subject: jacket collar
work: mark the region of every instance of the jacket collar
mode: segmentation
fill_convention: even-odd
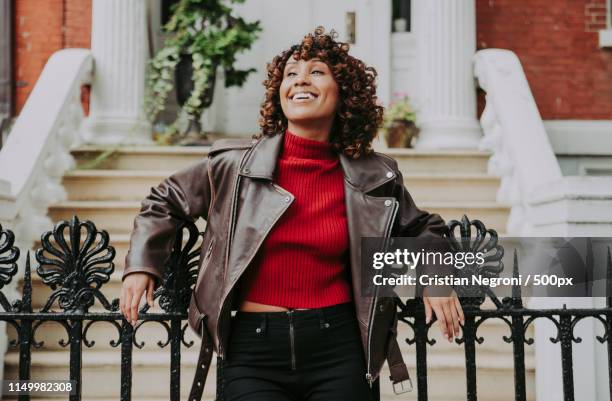
[[[382,161],[380,156],[375,153],[367,155],[357,159],[353,159],[341,153],[339,156],[340,163],[344,173],[345,180],[354,187],[363,192],[366,193],[394,179],[396,175],[392,168]],[[285,132],[270,136],[264,136],[255,142],[245,161],[241,170],[241,175],[248,177],[273,180],[275,170],[278,158],[282,149]]]

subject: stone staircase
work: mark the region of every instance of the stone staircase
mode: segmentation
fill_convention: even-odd
[[[49,214],[54,222],[77,215],[95,222],[97,227],[109,231],[111,244],[116,248],[115,272],[103,289],[108,299],[119,298],[121,276],[134,216],[138,213],[141,199],[164,178],[176,170],[196,162],[206,155],[207,147],[125,147],[108,157],[93,169],[78,168],[64,176],[64,185],[68,192],[68,200],[51,208]],[[460,219],[464,213],[471,219],[477,218],[503,235],[509,211],[508,207],[495,202],[495,193],[499,185],[498,178],[487,176],[486,167],[489,153],[476,151],[420,151],[408,149],[386,151],[398,161],[407,187],[420,208],[441,214],[444,219]],[[117,339],[117,331],[109,324],[98,323],[88,336],[97,342],[93,349],[83,348],[83,400],[102,401],[119,399],[120,379],[120,350],[109,345],[110,339]],[[477,347],[478,387],[480,400],[500,400],[499,394],[507,394],[510,400],[513,393],[512,346],[502,341],[502,335],[509,335],[509,329],[498,322],[485,322],[478,331],[486,341]],[[132,400],[152,401],[169,399],[169,347],[160,350],[156,343],[166,338],[166,332],[153,323],[139,329],[137,341],[147,343],[143,349],[134,348]],[[431,334],[438,344],[428,350],[430,400],[465,400],[465,364],[463,347],[441,339],[437,325]],[[57,343],[67,335],[59,324],[46,323],[44,329],[37,332],[37,341],[44,340],[46,345],[40,350],[33,350],[31,377],[39,379],[60,379],[68,377],[68,351]],[[181,384],[182,399],[187,396],[200,344],[195,334],[188,328],[185,341],[195,340],[196,344],[191,349],[182,345]],[[528,346],[526,359],[528,399],[534,399],[534,371],[533,352]],[[50,292],[33,274],[34,310],[40,308]],[[94,147],[82,147],[72,152],[80,167],[103,151]],[[381,376],[382,400],[401,399],[392,393],[386,364]],[[17,377],[18,354],[11,350],[6,357],[6,379]],[[213,365],[207,381],[204,399],[213,401],[215,389],[215,370]],[[407,345],[400,342],[415,382],[414,354]],[[402,323],[399,336],[404,339],[411,334]],[[402,399],[417,399],[415,393],[402,395]],[[10,340],[15,336],[14,330],[8,330]],[[202,230],[205,223],[201,220],[198,225]],[[157,305],[151,311],[160,310]]]

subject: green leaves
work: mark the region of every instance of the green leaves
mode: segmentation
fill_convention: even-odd
[[[217,66],[222,66],[226,73],[225,87],[242,86],[255,68],[239,70],[234,68],[237,55],[251,47],[262,29],[259,21],[247,22],[241,17],[234,16],[230,4],[240,4],[245,0],[181,0],[172,7],[173,14],[164,29],[169,35],[164,43],[164,47],[149,61],[146,80],[145,107],[148,118],[153,122],[164,107],[174,84],[174,72],[182,54],[192,54],[193,74],[192,72],[193,89],[183,108],[190,117],[199,117],[203,110],[203,97],[207,89],[211,92],[210,81]]]

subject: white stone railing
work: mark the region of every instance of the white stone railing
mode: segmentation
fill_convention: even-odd
[[[519,60],[512,51],[498,49],[489,49],[475,52],[475,75],[481,87],[486,93],[486,105],[480,121],[484,134],[479,146],[482,150],[491,150],[493,154],[489,161],[488,168],[489,173],[501,177],[501,184],[497,196],[499,202],[510,204],[511,208],[507,229],[508,234],[522,235],[531,231],[528,198],[536,189],[549,182],[558,180],[563,176],[549,141],[541,118]]]
[[[501,177],[501,183],[496,200],[512,205],[506,233],[515,235],[598,236],[612,236],[612,177],[563,176],[548,137],[536,104],[519,60],[512,51],[498,49],[489,49],[475,52],[475,75],[480,85],[486,92],[486,105],[480,121],[484,132],[479,148],[493,151],[488,166],[489,173]]]
[[[66,198],[66,193],[61,183],[62,177],[65,171],[74,167],[75,162],[70,153],[70,149],[80,144],[80,126],[84,119],[84,113],[81,104],[81,86],[91,82],[93,67],[93,60],[89,50],[81,49],[65,49],[54,53],[47,62],[25,105],[17,119],[5,144],[0,151],[0,222],[4,222],[15,234],[21,249],[29,249],[40,233],[50,229],[53,225],[46,212],[49,206]]]

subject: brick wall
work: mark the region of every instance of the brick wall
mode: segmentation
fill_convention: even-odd
[[[15,78],[17,83],[15,97],[17,114],[19,113],[38,78],[48,58],[56,51],[63,48],[78,47],[90,48],[91,30],[91,0],[15,0],[14,24],[15,30]]]
[[[514,51],[520,59],[541,114],[544,119],[612,119],[612,49],[598,47],[598,30],[606,27],[605,0],[476,0],[477,12],[477,49],[502,48]],[[484,104],[482,92],[479,97],[479,114]]]

